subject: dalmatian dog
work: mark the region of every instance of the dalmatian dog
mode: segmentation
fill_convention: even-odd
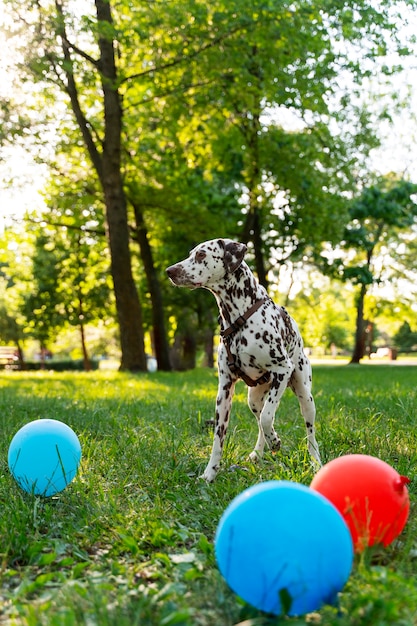
[[[212,292],[216,299],[220,311],[221,337],[218,355],[218,390],[211,457],[202,476],[207,482],[213,482],[219,469],[223,446],[228,426],[235,385],[240,378],[248,385],[248,404],[258,423],[259,433],[253,452],[248,456],[254,462],[261,458],[266,444],[274,451],[280,449],[281,441],[274,429],[274,417],[285,389],[289,386],[297,396],[307,432],[308,450],[314,463],[321,464],[318,446],[315,436],[315,406],[311,391],[312,380],[310,363],[303,350],[303,343],[297,325],[284,308],[277,306],[269,297],[244,260],[247,245],[227,239],[214,239],[200,244],[191,251],[189,257],[167,268],[168,277],[174,285],[191,289],[202,287]]]

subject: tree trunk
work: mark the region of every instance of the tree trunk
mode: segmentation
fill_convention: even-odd
[[[85,371],[91,371],[92,367],[90,359],[88,353],[85,337],[85,330],[83,322],[81,321],[79,326],[80,330],[80,335],[82,348],[83,358],[83,366]]]
[[[356,320],[355,343],[353,353],[351,359],[350,364],[359,364],[365,353],[366,338],[365,335],[364,306],[364,302],[366,294],[367,288],[365,284],[362,284],[360,290],[357,300],[357,315]]]
[[[17,338],[15,342],[16,344],[18,353],[19,361],[19,365],[22,370],[26,369],[26,365],[24,355],[24,353],[19,340]]]
[[[105,175],[104,191],[106,199],[106,212],[111,258],[111,267],[119,326],[122,357],[120,370],[144,371],[147,369],[142,324],[142,311],[132,273],[129,243],[129,235],[126,206],[119,178],[119,173],[112,168],[106,168],[106,159],[103,158],[103,168]],[[107,169],[111,170],[105,176]]]
[[[164,314],[163,299],[160,284],[154,263],[151,247],[148,240],[147,231],[142,212],[138,204],[129,199],[134,209],[136,223],[135,238],[139,245],[143,264],[147,280],[152,306],[153,343],[158,366],[158,369],[164,371],[171,371],[171,367],[169,351],[169,345],[166,332]]]
[[[175,337],[173,349],[173,358],[174,368],[179,371],[194,369],[196,366],[197,345],[195,332],[192,329],[185,327],[182,332],[177,332]]]
[[[266,271],[262,246],[262,235],[259,214],[259,209],[257,201],[250,200],[250,208],[245,221],[241,239],[243,243],[248,243],[248,241],[252,241],[254,246],[255,264],[255,270],[259,281],[261,285],[268,289],[267,271]],[[255,194],[249,193],[250,198]]]
[[[214,333],[211,328],[207,328],[204,334],[204,351],[205,355],[204,366],[210,368],[214,368]]]
[[[81,343],[83,358],[83,365],[85,371],[91,371],[92,368],[90,359],[88,353],[86,341],[85,336],[84,315],[83,304],[81,297],[79,297],[79,326]]]
[[[132,272],[129,244],[129,232],[126,201],[121,174],[121,149],[122,109],[117,84],[117,78],[113,40],[110,35],[101,35],[99,39],[100,56],[99,67],[101,75],[104,103],[105,132],[103,145],[101,182],[105,198],[107,226],[111,257],[111,266],[119,325],[122,357],[120,369],[133,370],[147,370],[142,323],[142,313],[139,299]],[[106,22],[112,25],[110,2],[106,0],[95,0],[98,22]],[[107,29],[101,32],[109,33]]]
[[[259,143],[259,138],[261,134],[261,110],[260,103],[253,108],[251,117],[246,119],[242,124],[242,131],[246,140],[248,155],[248,162],[246,168],[246,178],[245,182],[248,188],[249,203],[248,212],[244,225],[242,243],[253,242],[255,259],[255,270],[260,283],[268,290],[268,283],[263,251],[261,213],[262,183],[262,173],[260,164]],[[258,51],[255,45],[252,50],[252,56],[250,60],[249,71],[255,84],[261,94],[262,74],[258,61]]]
[[[40,368],[41,370],[45,370],[46,368],[45,363],[46,365],[46,354],[47,350],[45,346],[41,341],[40,343],[40,354],[39,352],[40,360]]]
[[[121,147],[122,109],[118,89],[114,47],[112,33],[112,21],[110,0],[95,0],[96,11],[98,23],[104,22],[110,27],[104,28],[98,25],[100,57],[98,61],[86,55],[91,63],[100,73],[103,94],[104,116],[104,141],[99,144],[91,130],[91,125],[83,113],[79,99],[77,86],[73,72],[72,52],[73,48],[67,36],[64,11],[60,0],[54,0],[58,16],[58,34],[61,40],[67,81],[66,90],[70,98],[72,109],[86,147],[103,189],[106,212],[106,230],[109,243],[111,262],[111,271],[114,289],[122,355],[120,368],[134,371],[147,370],[142,323],[142,311],[132,272],[129,244],[129,233],[126,200],[124,193],[121,171]]]
[[[256,215],[255,214],[253,237],[253,240],[255,256],[255,267],[259,282],[263,286],[268,290],[268,285],[267,272],[265,266],[265,262],[263,250],[262,233],[259,212],[259,208]]]

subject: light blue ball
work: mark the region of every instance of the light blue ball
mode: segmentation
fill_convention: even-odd
[[[76,475],[81,458],[81,447],[78,437],[69,426],[57,420],[49,419],[41,419],[31,422],[22,427],[15,435],[10,444],[8,454],[8,465],[11,473],[21,488],[25,491],[34,495],[51,496],[63,490],[73,480]]]
[[[249,488],[236,497],[227,508],[221,518],[215,535],[215,554],[220,571],[231,589],[244,600],[259,610],[277,615],[301,615],[317,610],[325,604],[334,604],[339,593],[349,578],[353,562],[353,548],[351,536],[345,521],[335,507],[320,494],[303,485],[286,481],[269,481]]]

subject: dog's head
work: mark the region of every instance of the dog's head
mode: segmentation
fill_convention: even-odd
[[[219,283],[227,274],[235,272],[242,262],[247,248],[245,244],[233,241],[229,239],[216,239],[204,242],[195,247],[190,253],[188,258],[167,268],[167,273],[169,278],[174,285],[193,289],[199,287],[212,287]]]

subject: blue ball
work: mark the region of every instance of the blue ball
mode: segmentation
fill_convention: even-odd
[[[15,435],[10,444],[8,454],[8,465],[11,473],[21,488],[25,491],[34,495],[51,496],[63,490],[75,478],[81,458],[81,447],[78,437],[70,427],[58,420],[46,419],[40,419],[31,422],[22,427]]]
[[[353,562],[353,546],[351,536],[345,521],[335,507],[320,494],[303,485],[286,481],[269,481],[249,488],[234,499],[222,515],[215,535],[215,553],[220,572],[232,590],[244,600],[259,610],[277,615],[300,615],[317,610],[325,604],[334,604],[339,593],[349,578]]]

